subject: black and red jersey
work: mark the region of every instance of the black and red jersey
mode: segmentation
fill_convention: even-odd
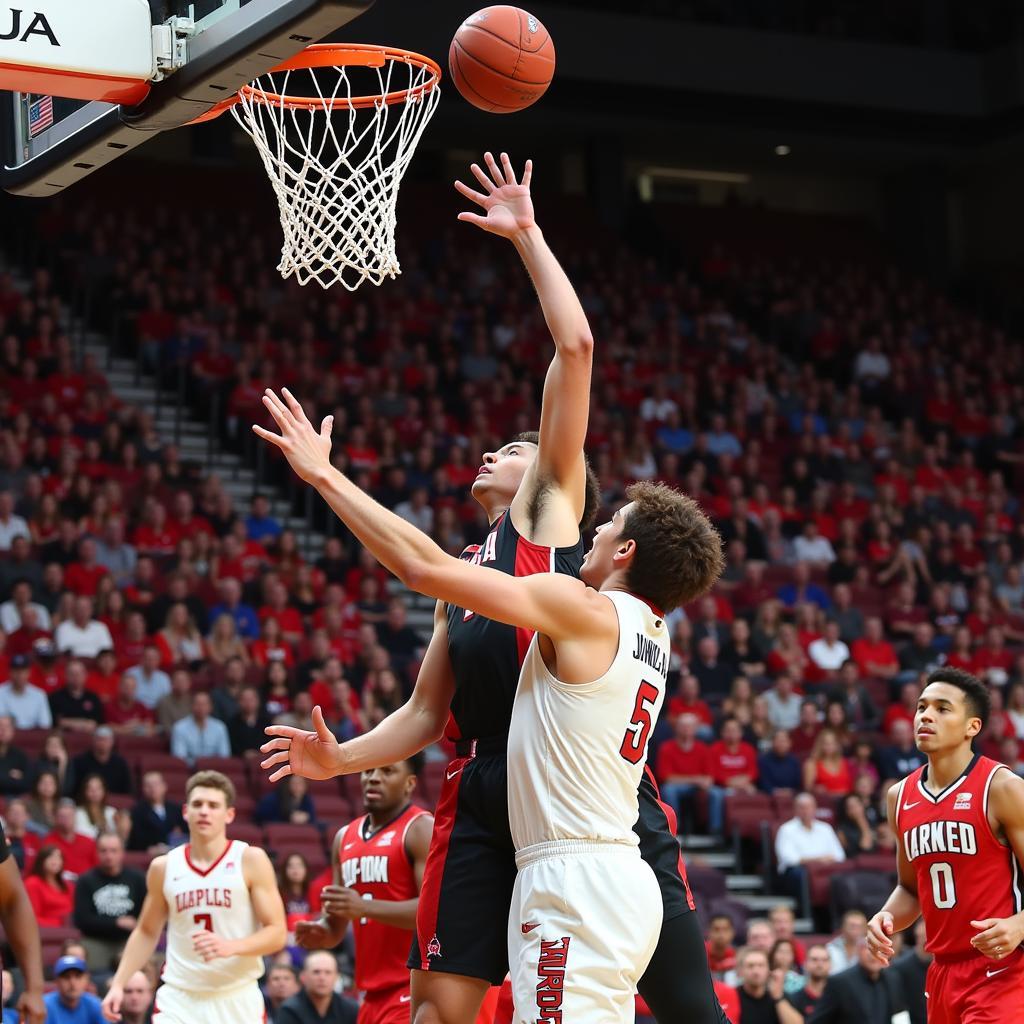
[[[449,740],[507,736],[522,662],[533,636],[533,631],[498,622],[476,614],[470,610],[449,605],[447,609],[449,652],[456,686],[447,733]],[[496,521],[482,544],[469,549],[462,556],[467,560],[520,577],[543,572],[557,572],[579,578],[583,559],[583,538],[571,547],[555,548],[536,544],[522,537],[514,526],[507,510]]]

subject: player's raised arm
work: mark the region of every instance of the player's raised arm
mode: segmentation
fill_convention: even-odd
[[[163,893],[166,864],[166,856],[158,856],[151,862],[147,872],[147,891],[137,923],[127,941],[118,966],[102,1005],[102,1012],[108,1021],[120,1021],[124,986],[136,971],[140,970],[153,954],[168,918],[168,908]]]
[[[456,181],[457,190],[484,210],[484,214],[464,212],[458,218],[513,241],[530,275],[556,349],[545,380],[537,457],[528,470],[512,505],[513,520],[520,533],[536,543],[563,547],[576,543],[586,495],[586,473],[583,451],[588,425],[594,342],[586,314],[568,277],[551,250],[535,220],[531,195],[532,161],[527,161],[521,182],[517,178],[508,155],[502,152],[499,164],[490,153],[485,154],[486,171],[476,164],[470,166],[482,192]]]
[[[42,1024],[46,1016],[46,1009],[43,1000],[43,972],[39,930],[30,901],[23,885],[14,856],[8,852],[6,859],[0,863],[0,918],[19,967],[25,979],[25,988],[17,1003],[17,1010],[27,1024]],[[0,830],[0,845],[5,842]]]
[[[920,915],[921,910],[918,898],[915,872],[907,858],[901,842],[896,820],[896,813],[901,785],[892,785],[887,794],[887,814],[890,827],[897,836],[897,858],[898,878],[897,885],[883,906],[868,922],[867,941],[869,947],[877,959],[888,965],[895,952],[891,939],[892,935],[911,926]]]
[[[1018,864],[1024,864],[1024,781],[1009,770],[1000,770],[993,776],[989,791],[989,816],[998,824],[997,835],[1001,833],[1009,844]],[[995,960],[1002,960],[1016,950],[1024,940],[1024,911],[1005,918],[990,918],[972,921],[971,925],[978,930],[971,940],[971,944],[984,955]]]
[[[332,417],[326,417],[317,433],[291,392],[283,388],[283,399],[268,389],[262,401],[281,430],[279,435],[254,424],[253,431],[278,447],[301,478],[312,484],[362,544],[409,588],[507,624],[527,628],[555,639],[570,638],[583,641],[608,631],[609,623],[617,621],[611,604],[576,578],[550,573],[516,578],[498,570],[472,564],[447,554],[420,530],[377,503],[329,463]]]

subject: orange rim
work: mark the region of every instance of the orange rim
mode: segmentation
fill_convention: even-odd
[[[281,106],[292,109],[319,110],[324,108],[363,109],[380,104],[392,105],[429,94],[440,82],[443,73],[437,62],[411,50],[367,44],[331,44],[317,43],[309,46],[302,52],[270,69],[267,73],[327,67],[346,67],[351,66],[382,67],[387,60],[401,61],[431,72],[429,80],[419,86],[380,95],[356,97],[298,97],[266,92],[249,85],[243,86],[238,94],[220,102],[208,111],[188,123],[194,125],[215,119],[238,103],[242,95],[264,105]]]
[[[421,85],[380,95],[356,97],[315,97],[291,96],[266,92],[250,85],[244,86],[239,93],[256,102],[295,109],[315,110],[327,108],[362,109],[380,104],[391,105],[422,97],[432,91],[441,82],[441,68],[433,59],[405,49],[363,44],[327,44],[317,43],[310,46],[303,52],[271,69],[269,73],[324,67],[346,67],[350,66],[381,67],[389,60],[407,63],[430,72],[430,78]]]

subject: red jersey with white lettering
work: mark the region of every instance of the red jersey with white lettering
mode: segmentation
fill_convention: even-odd
[[[356,819],[345,828],[338,852],[343,886],[357,890],[366,900],[375,899],[397,902],[416,898],[419,893],[412,862],[406,850],[406,837],[410,824],[428,812],[410,804],[391,822],[370,835],[369,814]],[[356,987],[364,993],[409,985],[408,958],[412,932],[367,918],[352,921],[356,946]]]
[[[898,840],[916,875],[918,896],[927,931],[926,948],[938,957],[959,957],[977,954],[969,941],[978,931],[969,924],[973,920],[1009,917],[1024,907],[1024,876],[1011,848],[999,842],[988,821],[988,794],[995,773],[1009,768],[989,758],[976,754],[959,779],[937,793],[928,788],[926,764],[901,781],[897,795],[896,824]]]

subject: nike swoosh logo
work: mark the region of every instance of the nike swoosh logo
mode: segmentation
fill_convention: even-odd
[[[400,1003],[407,1003],[411,1001],[411,995],[402,995],[398,998]]]
[[[990,978],[999,974],[1000,974],[1009,969],[1009,967],[1005,967],[997,970],[986,970],[986,977]]]
[[[540,922],[529,922],[521,925],[522,934],[528,934],[540,926]]]
[[[909,810],[918,805],[921,802],[919,801],[912,803],[903,803],[903,810]]]
[[[462,771],[462,767],[451,772],[446,772],[446,777],[449,781],[457,775]]]
[[[356,844],[353,842],[346,844],[343,846],[343,850],[346,850],[350,848]]]

